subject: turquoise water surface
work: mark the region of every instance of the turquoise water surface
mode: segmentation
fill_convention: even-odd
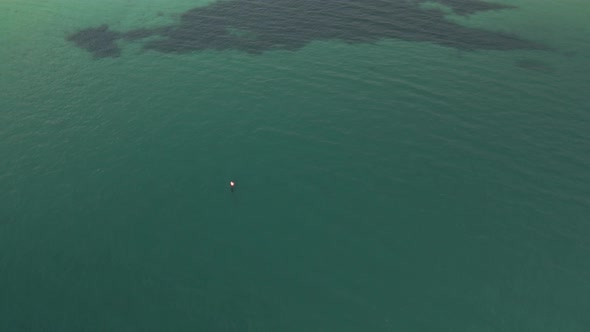
[[[588,331],[590,327],[590,39],[590,5],[585,1],[501,0],[514,8],[483,10],[476,0],[420,2],[396,0],[344,1],[229,0],[224,2],[195,0],[137,1],[7,0],[0,5],[0,331],[532,331]],[[229,190],[230,179],[237,182],[235,193]]]

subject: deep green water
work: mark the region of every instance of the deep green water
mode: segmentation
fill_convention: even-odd
[[[520,8],[447,18],[466,26],[510,33],[549,46],[552,50],[464,51],[432,43],[393,39],[354,44],[330,40],[315,41],[295,51],[279,50],[253,55],[236,50],[209,50],[180,54],[141,51],[141,44],[122,42],[121,57],[96,59],[65,39],[79,29],[106,24],[117,30],[171,24],[181,12],[206,2],[175,0],[77,2],[69,0],[7,0],[0,7],[0,331],[479,331],[590,331],[590,51],[590,5],[585,1],[504,1]],[[227,184],[232,178],[239,184],[232,194]]]

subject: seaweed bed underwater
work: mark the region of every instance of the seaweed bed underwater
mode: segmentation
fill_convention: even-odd
[[[218,50],[238,50],[253,54],[274,50],[297,50],[315,40],[338,40],[348,43],[369,43],[389,38],[421,42],[430,42],[463,50],[486,49],[490,50],[549,49],[544,45],[507,34],[466,27],[447,20],[445,11],[439,8],[425,7],[427,0],[339,0],[327,1],[301,0],[294,2],[290,0],[230,0],[216,2],[204,7],[193,8],[181,14],[177,24],[154,28],[141,28],[124,32],[114,31],[107,25],[82,29],[65,38],[91,53],[96,58],[121,56],[121,47],[116,43],[119,39],[137,41],[152,37],[142,45],[143,49],[169,53],[184,53],[209,49]],[[456,15],[468,15],[483,11],[516,8],[511,6],[490,3],[477,0],[435,0],[438,4],[449,7]]]

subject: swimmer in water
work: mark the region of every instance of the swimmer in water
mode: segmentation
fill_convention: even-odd
[[[234,192],[235,183],[234,181],[230,181],[230,188],[231,192]]]

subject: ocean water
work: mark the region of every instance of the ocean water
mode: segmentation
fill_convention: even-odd
[[[581,0],[502,0],[503,8],[472,0],[409,1],[405,0],[327,1],[296,0],[220,1],[165,0],[80,2],[68,0],[4,0],[0,6],[0,331],[507,331],[586,331],[590,330],[590,45],[590,4]],[[229,180],[237,181],[235,192],[229,191]]]

